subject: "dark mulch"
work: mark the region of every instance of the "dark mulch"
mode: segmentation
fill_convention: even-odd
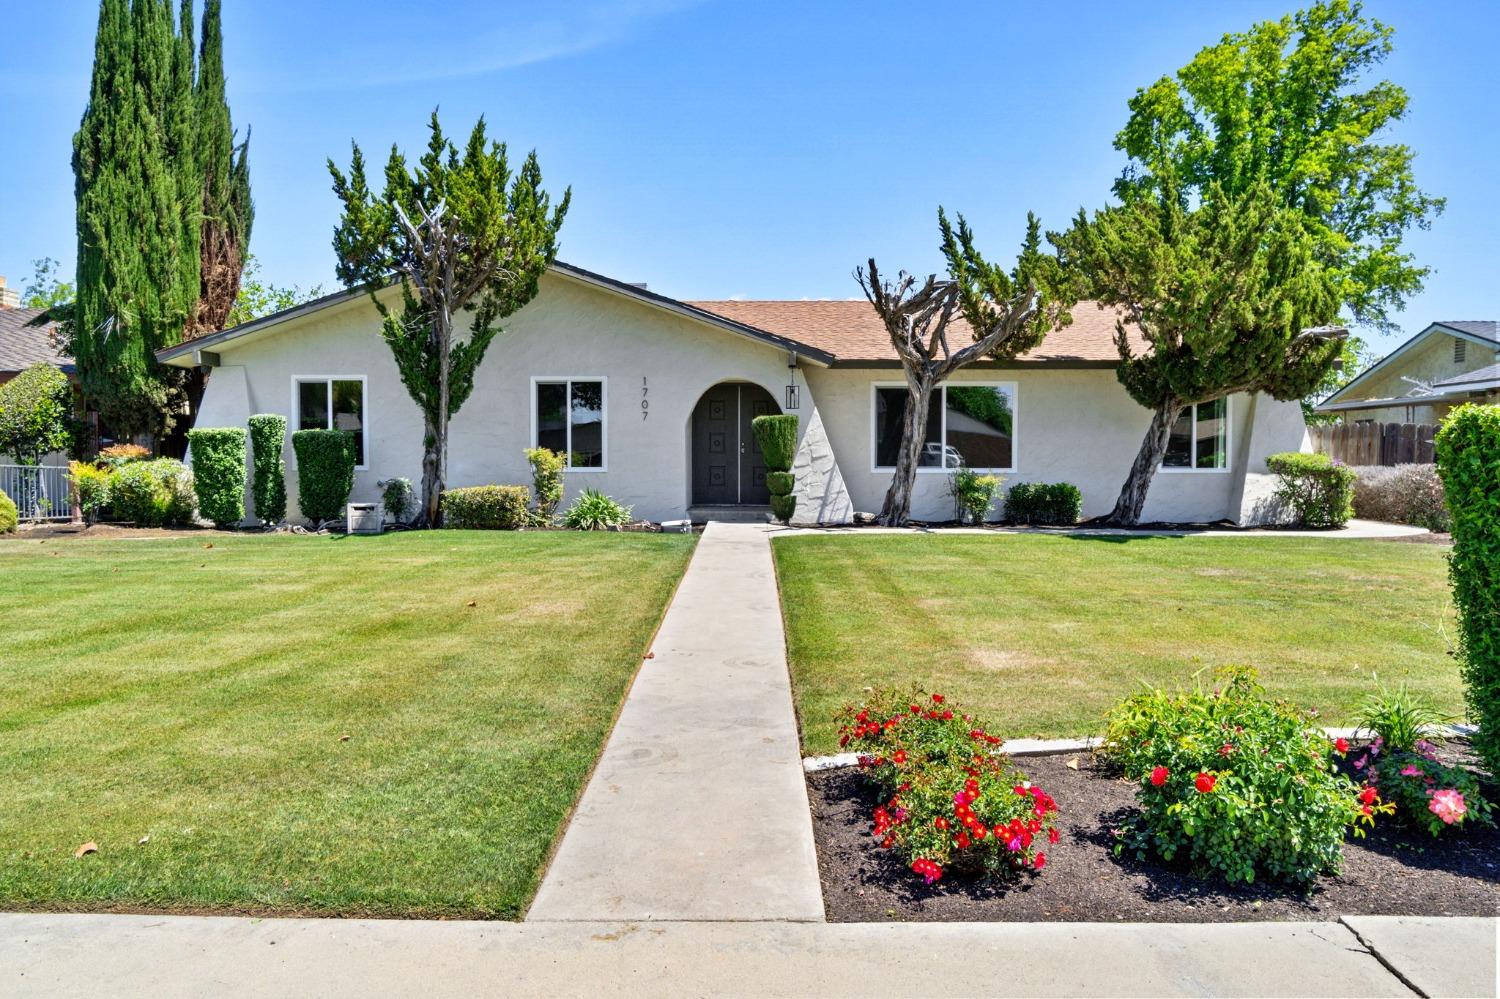
[[[1117,778],[1086,754],[1018,758],[1018,765],[1059,802],[1061,842],[1048,849],[1045,871],[1009,882],[987,882],[950,875],[929,888],[890,851],[879,849],[871,837],[869,817],[876,801],[856,768],[810,774],[808,782],[827,918],[831,921],[1110,921],[1195,922],[1264,920],[1330,920],[1353,914],[1432,915],[1500,915],[1500,830],[1478,825],[1437,839],[1387,818],[1363,839],[1348,839],[1342,875],[1320,878],[1307,890],[1263,883],[1235,887],[1195,877],[1181,868],[1113,856],[1111,831],[1123,825],[1134,811],[1134,785]],[[1068,769],[1065,762],[1077,757],[1079,770]]]

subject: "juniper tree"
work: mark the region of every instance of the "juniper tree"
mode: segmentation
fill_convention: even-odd
[[[202,183],[202,200],[199,263],[199,296],[191,334],[210,332],[228,327],[248,260],[248,246],[253,219],[248,162],[248,138],[236,145],[230,110],[226,98],[223,60],[220,0],[206,0],[201,22],[200,51],[194,98],[197,120],[197,150]]]
[[[980,358],[1009,359],[1036,346],[1050,330],[1071,320],[1057,294],[1061,272],[1055,259],[1040,250],[1039,222],[1029,214],[1027,233],[1015,266],[1009,271],[986,260],[974,245],[972,231],[961,215],[955,229],[940,207],[938,219],[949,276],[944,281],[931,274],[919,287],[915,277],[902,270],[893,281],[882,277],[873,258],[855,272],[856,279],[879,316],[902,363],[907,389],[901,436],[893,474],[878,520],[883,525],[902,525],[909,519],[911,496],[924,441],[927,416],[935,390],[956,370]]]
[[[472,392],[475,373],[490,343],[503,329],[498,323],[535,297],[542,274],[556,257],[557,236],[570,202],[570,188],[552,210],[534,150],[513,175],[504,144],[489,141],[481,117],[461,152],[443,135],[436,111],[432,112],[428,148],[412,169],[394,144],[385,169],[385,189],[378,197],[369,189],[362,152],[355,143],[347,177],[330,159],[327,164],[344,211],[334,236],[337,275],[346,287],[366,288],[382,318],[382,330],[404,384],[424,416],[422,515],[429,526],[438,526],[445,478],[449,421]],[[395,276],[400,281],[401,308],[394,312],[379,296]],[[467,334],[455,336],[454,323],[461,311],[471,314]]]
[[[1124,317],[1117,322],[1118,378],[1132,398],[1152,411],[1151,422],[1109,519],[1118,523],[1137,524],[1152,480],[1164,457],[1172,428],[1186,407],[1245,392],[1264,392],[1279,400],[1299,400],[1321,381],[1342,349],[1345,330],[1327,327],[1339,315],[1341,282],[1319,259],[1303,213],[1284,207],[1264,182],[1237,196],[1211,183],[1199,208],[1185,209],[1175,197],[1142,200],[1080,218],[1066,235],[1054,236],[1066,263],[1089,276],[1092,294],[1101,304],[1118,307]],[[1126,324],[1135,325],[1147,347],[1138,354],[1131,343]]]

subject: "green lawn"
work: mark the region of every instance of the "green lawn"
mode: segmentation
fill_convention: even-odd
[[[1034,535],[866,536],[779,538],[774,547],[784,607],[794,688],[806,751],[820,753],[836,749],[835,712],[873,686],[920,684],[977,712],[1010,736],[1075,736],[1099,731],[1102,712],[1141,683],[1173,684],[1202,669],[1232,662],[1255,665],[1268,689],[1320,710],[1326,723],[1342,724],[1374,681],[1407,682],[1456,715],[1463,709],[1457,667],[1447,654],[1454,630],[1443,546],[1305,538],[1178,538],[1092,539]]]
[[[203,535],[171,540],[0,542],[0,908],[136,908],[515,917],[530,900],[552,842],[576,797],[693,547],[690,535],[425,532],[362,538]],[[75,860],[73,850],[90,840],[99,853]]]

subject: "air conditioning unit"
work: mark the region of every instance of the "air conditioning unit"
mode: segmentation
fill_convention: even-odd
[[[382,503],[349,503],[346,507],[346,529],[348,534],[382,534],[384,514]]]

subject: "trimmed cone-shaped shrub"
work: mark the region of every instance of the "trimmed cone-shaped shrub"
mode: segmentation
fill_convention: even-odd
[[[773,471],[767,474],[767,484],[769,492],[774,496],[789,495],[793,492],[795,480],[791,472]]]
[[[251,440],[253,469],[252,490],[256,515],[263,525],[270,526],[283,521],[286,513],[286,490],[283,452],[287,419],[279,414],[259,414],[249,417],[249,435]]]
[[[235,428],[194,428],[187,435],[192,457],[195,489],[199,513],[220,528],[236,527],[245,517],[244,492],[245,478],[246,434],[245,429]]]
[[[293,448],[297,463],[298,503],[302,516],[316,523],[336,519],[343,515],[353,484],[355,460],[355,450],[352,435],[342,430],[323,429],[297,431],[292,436]]]
[[[752,422],[752,429],[768,468],[772,471],[787,472],[791,469],[796,448],[798,418],[793,414],[758,416]]]
[[[4,492],[0,490],[0,534],[7,534],[15,531],[18,524],[18,511],[15,503]]]
[[[1436,458],[1452,518],[1453,549],[1450,555],[1450,577],[1459,618],[1459,647],[1469,713],[1479,729],[1472,742],[1492,774],[1500,774],[1500,457],[1500,407],[1466,404],[1452,411],[1436,436]]]
[[[794,495],[771,495],[770,500],[771,510],[776,519],[784,523],[788,523],[795,511],[797,499]]]

